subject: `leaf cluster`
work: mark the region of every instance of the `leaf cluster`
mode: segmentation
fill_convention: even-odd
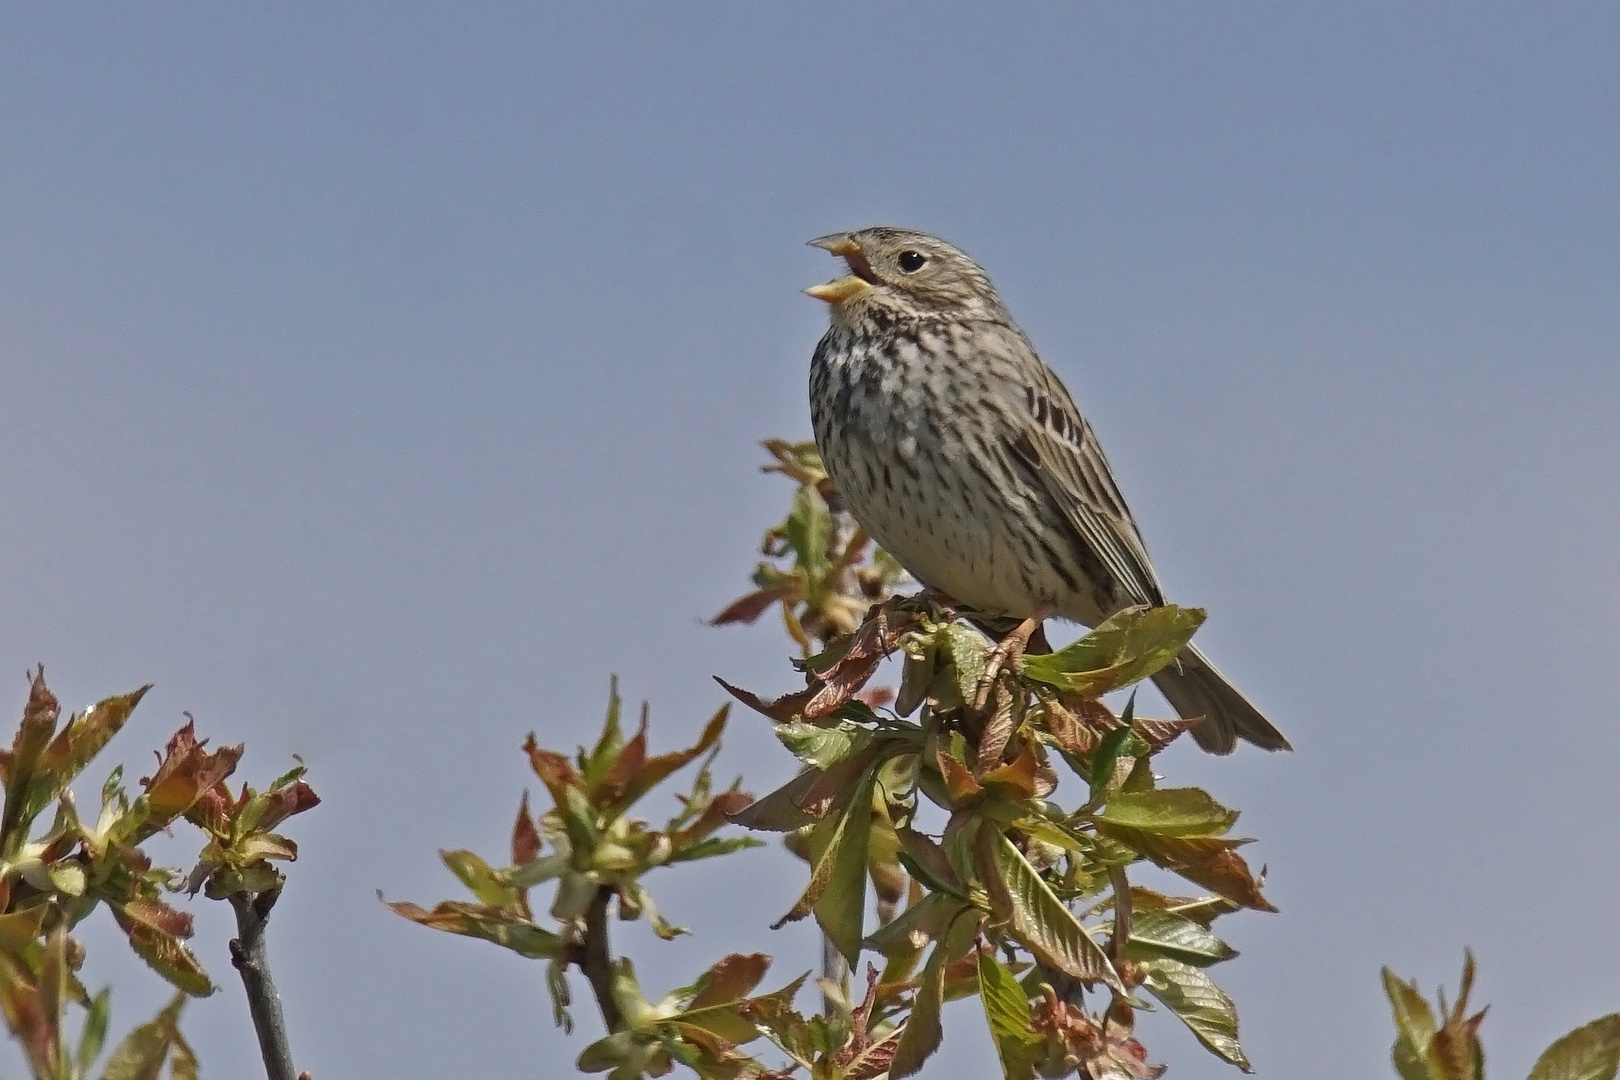
[[[243,754],[240,745],[209,752],[189,722],[169,740],[154,773],[134,796],[124,787],[122,766],[114,768],[101,789],[99,809],[93,821],[81,817],[71,786],[125,724],[149,687],[106,699],[63,722],[59,703],[39,670],[32,674],[22,718],[9,750],[0,750],[0,780],[6,792],[0,817],[0,1005],[36,1076],[64,1080],[86,1076],[104,1044],[108,1021],[110,993],[90,994],[76,977],[85,952],[69,932],[101,905],[106,907],[136,953],[179,992],[154,1020],[135,1029],[113,1052],[102,1075],[109,1080],[155,1076],[166,1061],[174,1078],[195,1077],[197,1061],[176,1026],[185,997],[212,994],[215,986],[187,944],[193,933],[193,918],[170,904],[165,896],[191,885],[224,896],[223,868],[268,887],[281,881],[269,861],[295,858],[294,843],[267,831],[284,819],[319,802],[295,769],[261,797],[245,787],[233,798],[225,784]],[[197,825],[210,838],[197,868],[190,876],[155,865],[141,844],[182,819]],[[85,1014],[76,1048],[69,1052],[65,1030],[70,1004]],[[38,824],[54,804],[48,827]]]
[[[1470,1015],[1469,1003],[1476,972],[1473,954],[1467,953],[1456,1003],[1448,1006],[1443,988],[1438,994],[1435,1008],[1425,1000],[1415,982],[1402,981],[1386,967],[1382,973],[1385,990],[1391,1004],[1397,1032],[1391,1058],[1401,1080],[1484,1080],[1484,1052],[1477,1034],[1488,1010],[1482,1009]],[[1556,1040],[1535,1063],[1527,1080],[1613,1080],[1620,1071],[1620,1012],[1593,1021]]]
[[[852,965],[864,950],[886,960],[877,989],[880,1019],[905,1017],[890,1070],[896,1078],[916,1071],[940,1043],[940,1004],[954,993],[979,993],[1008,1077],[1147,1068],[1136,1055],[1129,1019],[1146,994],[1177,1015],[1212,1052],[1245,1069],[1233,1005],[1205,970],[1236,955],[1210,928],[1215,919],[1237,909],[1273,910],[1229,833],[1238,816],[1200,789],[1160,787],[1151,761],[1190,725],[1113,713],[1098,697],[1148,677],[1181,650],[1202,620],[1202,612],[1172,607],[1124,611],[1059,653],[1027,658],[1022,672],[1004,669],[985,695],[994,647],[978,629],[924,599],[896,599],[874,607],[855,634],[803,662],[807,687],[771,701],[732,686],[727,689],[775,722],[778,736],[805,766],[796,777],[734,817],[745,827],[799,834],[812,866],[809,885],[781,922],[812,916]],[[1126,883],[1125,870],[1143,861],[1174,872],[1210,895],[1178,898]],[[906,885],[907,906],[891,923],[871,928],[866,923],[869,881],[880,898]],[[904,656],[900,684],[890,706],[864,692],[883,657]],[[919,824],[925,805],[946,819],[937,836]],[[1107,1005],[1088,1011],[1079,1005],[1088,989],[1103,992]],[[1066,807],[1056,794],[1065,774],[1078,793]]]
[[[574,758],[540,746],[532,733],[522,747],[553,805],[536,818],[525,793],[513,827],[510,864],[497,868],[467,849],[440,852],[442,861],[473,895],[472,901],[443,901],[430,910],[406,901],[388,904],[397,914],[431,928],[490,941],[527,957],[551,961],[550,985],[558,1024],[571,1027],[566,971],[570,964],[582,964],[591,908],[612,899],[622,920],[646,917],[657,935],[668,940],[686,931],[663,919],[643,878],[655,868],[722,856],[760,843],[750,837],[715,837],[730,815],[753,800],[737,783],[715,792],[711,768],[730,710],[723,707],[707,721],[696,743],[677,752],[650,754],[647,711],[644,706],[636,732],[627,738],[621,723],[622,704],[615,680],[602,730],[593,748],[580,748]],[[706,754],[688,794],[679,797],[680,809],[659,829],[629,812],[663,780]],[[545,922],[537,918],[528,891],[543,884],[555,887]]]
[[[762,444],[773,459],[762,471],[782,474],[798,484],[787,518],[766,531],[760,549],[765,558],[751,575],[755,589],[734,601],[711,620],[714,625],[752,623],[773,606],[779,609],[786,631],[806,655],[815,650],[812,643],[853,632],[870,603],[887,597],[905,572],[891,556],[873,548],[869,537],[848,515],[833,511],[839,502],[813,443],[767,440]]]

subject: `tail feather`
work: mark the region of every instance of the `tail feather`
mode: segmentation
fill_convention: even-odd
[[[1191,735],[1205,751],[1222,755],[1232,753],[1239,738],[1269,751],[1292,749],[1286,737],[1251,703],[1194,647],[1190,645],[1179,654],[1174,663],[1153,676],[1153,680],[1180,717],[1187,719],[1204,718],[1191,728]]]

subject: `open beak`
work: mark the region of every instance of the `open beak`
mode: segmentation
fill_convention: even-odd
[[[819,247],[836,256],[844,258],[851,271],[850,275],[806,289],[806,294],[830,304],[839,304],[863,292],[877,282],[864,254],[848,233],[827,235],[808,242],[812,246]]]

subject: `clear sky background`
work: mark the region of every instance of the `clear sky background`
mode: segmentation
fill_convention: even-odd
[[[429,902],[459,893],[436,849],[503,851],[519,792],[537,785],[517,749],[527,731],[567,749],[596,730],[611,672],[653,708],[655,742],[684,745],[722,699],[711,673],[772,693],[792,686],[781,632],[701,625],[744,587],[761,530],[782,512],[787,485],[757,473],[759,437],[807,435],[806,365],[826,312],[798,292],[836,269],[806,238],[881,221],[933,230],[972,251],[1100,431],[1173,599],[1212,612],[1199,641],[1295,740],[1294,755],[1170,753],[1165,770],[1240,807],[1281,914],[1227,920],[1243,958],[1220,969],[1262,1076],[1391,1076],[1379,965],[1454,987],[1464,945],[1478,951],[1492,1076],[1519,1077],[1554,1036],[1620,1005],[1617,706],[1620,632],[1620,13],[1607,4],[855,6],[851,5],[262,5],[249,12],[153,5],[7,5],[0,21],[0,664],[14,675],[0,709],[21,709],[25,668],[41,660],[66,706],[157,683],[111,751],[136,777],[187,709],[215,742],[247,742],[243,775],[262,782],[302,754],[325,804],[290,827],[303,849],[271,932],[297,1056],[319,1078],[563,1076],[597,1027],[587,999],[573,1039],[552,1030],[540,963],[405,924],[374,893]],[[621,933],[653,993],[681,983],[729,948],[772,951],[783,980],[815,962],[811,931],[766,931],[803,883],[800,865],[774,848],[738,857],[718,882],[689,869],[651,879],[666,914],[697,932],[672,946]],[[207,1076],[250,1076],[259,1068],[241,992],[224,955],[229,913],[199,900],[199,949],[224,991],[187,1012]],[[163,986],[114,952],[98,915],[89,978],[115,980],[114,1034],[152,1013]],[[738,714],[721,766],[766,791],[792,771],[761,718]],[[981,1078],[994,1067],[976,1003],[948,1012],[945,1052],[927,1076]],[[1146,1027],[1154,1055],[1181,1077],[1232,1075],[1162,1017]]]

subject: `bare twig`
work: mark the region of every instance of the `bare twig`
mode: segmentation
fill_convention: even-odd
[[[301,1080],[292,1060],[280,998],[275,988],[270,969],[264,934],[270,912],[280,894],[278,888],[258,894],[234,893],[228,896],[237,919],[239,937],[230,942],[232,964],[239,971],[247,994],[251,1015],[269,1080]]]
[[[599,886],[587,910],[584,938],[573,960],[582,970],[590,984],[608,1032],[619,1031],[623,1025],[622,1015],[612,996],[613,965],[608,934],[607,910],[615,891],[611,886]]]

